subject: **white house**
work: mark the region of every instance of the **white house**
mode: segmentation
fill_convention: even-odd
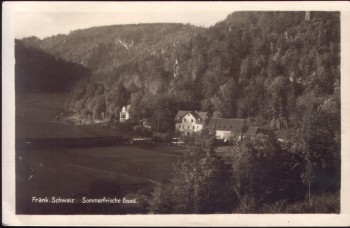
[[[248,125],[245,119],[236,119],[214,118],[208,118],[207,112],[185,111],[180,110],[175,117],[175,131],[179,132],[184,135],[189,135],[193,133],[200,132],[204,127],[204,126],[210,129],[215,130],[216,138],[222,140],[227,141],[233,138],[241,139],[246,138],[255,138],[259,135],[261,135],[260,139],[261,138],[267,138],[271,133],[269,130],[254,126],[248,126]]]
[[[130,120],[130,105],[126,105],[128,106],[123,106],[122,111],[120,113],[120,122],[124,122],[128,120],[129,118]]]
[[[182,134],[189,135],[193,133],[201,131],[203,129],[204,123],[207,117],[207,112],[187,111],[185,111],[179,110],[175,118],[175,130],[181,133]]]
[[[207,127],[216,131],[216,135],[217,139],[221,139],[225,141],[230,140],[230,138],[235,137],[239,139],[241,139],[247,127],[244,119],[229,119],[217,118],[213,118],[209,120]]]

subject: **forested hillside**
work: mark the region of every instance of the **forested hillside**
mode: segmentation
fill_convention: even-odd
[[[89,69],[81,65],[66,61],[58,57],[55,57],[39,49],[32,47],[27,47],[20,41],[16,40],[15,45],[15,75],[16,75],[15,79],[16,93],[39,92],[51,92],[49,93],[58,92],[64,92],[71,91],[75,82],[84,77],[90,77],[91,73]]]
[[[161,116],[161,130],[171,130],[173,117],[179,109],[208,111],[215,117],[245,118],[253,117],[261,124],[267,123],[274,129],[290,128],[301,123],[300,113],[305,113],[308,108],[315,106],[330,111],[339,110],[340,60],[339,12],[312,12],[308,19],[305,12],[234,12],[223,21],[207,29],[181,24],[149,24],[108,26],[74,31],[67,35],[58,35],[41,40],[32,37],[21,40],[28,46],[34,46],[63,59],[80,63],[92,69],[93,76],[80,81],[72,91],[66,108],[80,114],[82,118],[101,118],[101,113],[105,113],[107,118],[117,117],[122,105],[131,104],[131,112],[134,118],[150,118],[156,114]]]

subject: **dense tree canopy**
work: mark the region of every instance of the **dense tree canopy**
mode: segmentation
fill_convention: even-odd
[[[89,77],[91,74],[90,70],[81,65],[66,61],[61,58],[53,56],[39,49],[31,47],[27,47],[20,41],[16,40],[15,45],[15,59],[16,57],[15,70],[16,92],[56,92],[63,91],[67,92],[72,90],[74,83],[78,80],[85,77]]]
[[[122,105],[130,104],[137,117],[152,117],[156,110],[167,109],[171,116],[162,120],[171,125],[172,118],[179,109],[187,109],[208,111],[216,117],[239,118],[255,117],[262,123],[269,123],[275,129],[287,128],[301,119],[296,119],[295,107],[299,98],[313,92],[326,99],[334,93],[334,85],[340,81],[339,58],[340,46],[339,12],[311,12],[311,20],[305,20],[305,12],[235,12],[222,21],[207,29],[181,24],[150,24],[106,26],[74,31],[67,35],[58,35],[40,40],[34,37],[26,38],[21,41],[26,45],[39,48],[55,56],[84,65],[93,71],[92,79],[82,81],[79,85],[79,93],[74,89],[66,108],[82,114],[96,111],[103,112],[109,117],[115,116]],[[91,93],[95,88],[99,88],[98,93]]]

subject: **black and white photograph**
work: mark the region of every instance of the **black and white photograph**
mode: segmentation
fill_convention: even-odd
[[[86,3],[90,10],[77,10],[85,3],[33,2],[16,5],[18,10],[13,14],[12,65],[7,66],[13,71],[13,146],[11,154],[13,170],[14,216],[59,215],[228,215],[329,215],[340,216],[349,210],[343,210],[344,182],[344,154],[349,148],[344,147],[343,111],[346,88],[343,84],[342,65],[349,61],[342,59],[344,40],[342,30],[342,9],[282,9],[245,8],[241,10],[232,2],[132,2]]]

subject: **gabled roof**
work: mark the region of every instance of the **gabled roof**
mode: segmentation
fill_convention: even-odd
[[[242,132],[244,127],[244,119],[229,119],[217,118],[213,118],[209,120],[208,127],[213,129],[227,131],[232,131],[236,133]]]
[[[202,119],[208,118],[207,117],[207,112],[203,112],[200,111],[195,114],[199,114],[197,115]]]
[[[187,111],[179,110],[175,117],[176,120],[178,117],[182,117],[190,111]]]
[[[258,132],[259,128],[257,127],[249,126],[247,130],[244,134],[245,135],[250,135],[248,136],[256,135]]]
[[[289,132],[285,130],[278,130],[274,131],[274,132],[277,137],[277,138],[284,139],[288,139],[289,137]]]
[[[259,127],[253,126],[249,126],[245,132],[243,134],[246,136],[255,136],[259,134],[267,135],[267,136],[271,134],[272,132],[271,130]]]
[[[124,106],[122,108],[122,112],[129,112],[130,110],[131,105],[129,104],[130,105]]]
[[[203,112],[187,111],[179,110],[176,116],[175,117],[176,120],[178,117],[182,117],[181,118],[187,114],[188,113],[189,113],[197,119],[199,119],[199,118],[203,120],[207,117],[207,112]]]

